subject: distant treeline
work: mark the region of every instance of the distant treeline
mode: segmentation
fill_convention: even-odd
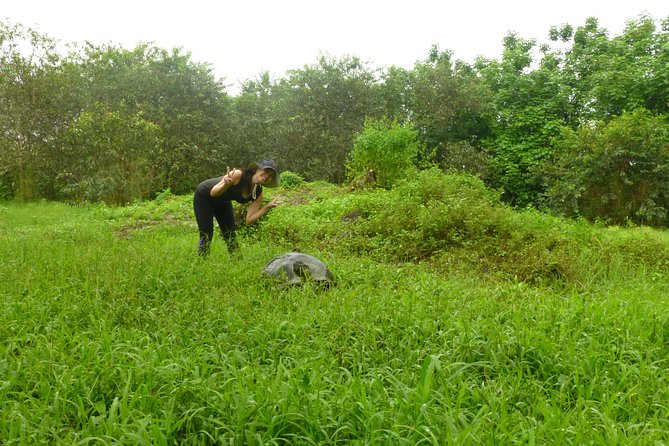
[[[505,201],[517,207],[538,207],[560,215],[662,226],[669,225],[669,20],[643,16],[630,20],[621,35],[610,36],[593,17],[577,28],[567,25],[550,28],[546,44],[510,33],[504,38],[501,59],[479,59],[472,65],[453,59],[452,52],[433,47],[411,70],[395,67],[374,68],[354,57],[333,58],[325,56],[276,80],[264,73],[243,83],[240,94],[230,96],[223,80],[216,79],[209,64],[194,63],[181,49],[166,50],[144,43],[131,50],[116,46],[75,45],[64,55],[53,39],[23,25],[0,22],[0,199],[40,199],[70,201],[103,201],[114,205],[147,198],[168,189],[177,194],[189,193],[200,180],[221,174],[229,166],[242,166],[258,158],[273,157],[281,166],[305,179],[341,183],[352,180],[347,166],[356,141],[370,123],[386,122],[415,129],[423,147],[420,162],[477,174],[490,187],[500,190]]]

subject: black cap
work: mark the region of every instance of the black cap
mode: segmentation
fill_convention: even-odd
[[[261,160],[263,161],[254,162],[249,165],[249,168],[254,169],[271,169],[274,173],[273,179],[268,184],[264,185],[271,188],[278,187],[280,182],[280,174],[278,164],[273,160]]]

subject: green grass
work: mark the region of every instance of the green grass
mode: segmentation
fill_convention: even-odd
[[[314,227],[328,231],[333,238],[370,236],[361,225],[361,236],[339,219],[361,203],[347,194],[316,187],[302,203],[278,209],[257,227],[241,232],[242,254],[231,258],[218,238],[207,262],[195,256],[196,230],[190,214],[190,197],[167,197],[154,202],[113,209],[99,206],[75,207],[52,203],[0,204],[0,445],[69,444],[441,444],[667,444],[669,437],[669,286],[662,252],[669,247],[665,233],[643,229],[611,229],[497,212],[508,223],[488,223],[479,237],[463,226],[477,251],[466,254],[462,242],[444,244],[432,255],[406,261],[391,248],[385,253],[349,249],[355,242],[335,243],[319,236]],[[324,260],[336,275],[337,285],[329,290],[308,286],[279,291],[259,278],[260,268],[274,255],[298,247]],[[569,273],[546,280],[523,280],[529,263],[519,263],[517,274],[498,252],[513,245],[545,263],[574,259]],[[297,235],[287,238],[285,217],[292,217]],[[562,250],[545,248],[556,237],[563,241]],[[340,222],[342,234],[324,222]],[[289,199],[307,196],[298,190]]]

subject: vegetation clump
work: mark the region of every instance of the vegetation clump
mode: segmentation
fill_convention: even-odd
[[[523,281],[542,281],[565,280],[577,283],[589,275],[587,264],[593,262],[601,267],[604,260],[608,268],[617,262],[656,265],[669,261],[669,251],[664,245],[661,232],[653,231],[653,235],[642,236],[643,230],[635,231],[634,241],[626,242],[624,236],[609,241],[610,230],[580,221],[571,221],[553,217],[535,210],[518,211],[501,202],[499,193],[486,187],[480,179],[466,174],[447,174],[433,168],[416,173],[411,179],[405,179],[392,189],[361,190],[302,206],[287,207],[269,216],[263,224],[263,236],[292,247],[333,252],[339,255],[363,255],[385,262],[428,262],[445,270],[470,271],[485,275],[498,275]]]
[[[390,188],[416,171],[419,156],[424,150],[418,138],[418,132],[407,124],[390,123],[383,120],[370,120],[366,121],[364,128],[357,138],[349,156],[349,160],[346,165],[350,181],[373,172],[374,184],[386,188]]]

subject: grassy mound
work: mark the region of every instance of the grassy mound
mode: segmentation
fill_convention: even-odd
[[[533,210],[517,212],[502,204],[497,194],[489,190],[476,178],[465,175],[447,175],[437,170],[428,170],[390,190],[376,189],[345,193],[340,190],[321,190],[321,196],[307,187],[291,191],[288,199],[294,204],[270,215],[262,224],[262,236],[297,250],[315,250],[331,252],[340,255],[364,255],[383,262],[427,262],[446,271],[472,271],[476,274],[525,281],[549,281],[588,282],[596,275],[605,278],[628,275],[646,269],[663,271],[669,264],[669,245],[665,232],[648,229],[617,231],[583,222],[558,219]]]

